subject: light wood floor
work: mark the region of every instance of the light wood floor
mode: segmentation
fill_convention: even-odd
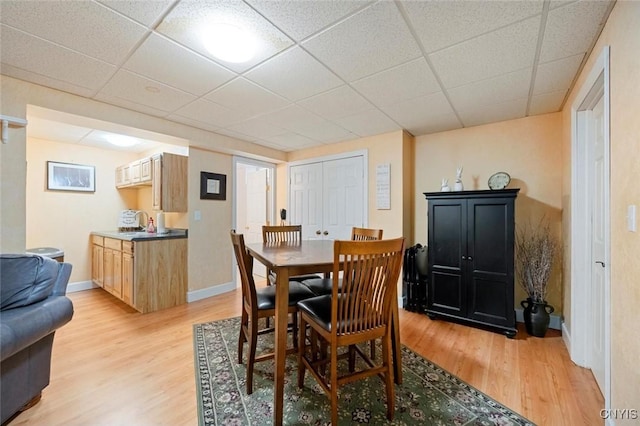
[[[56,333],[53,350],[51,381],[38,404],[14,419],[10,425],[110,425],[197,425],[197,417],[192,330],[193,324],[240,315],[240,293],[236,291],[193,303],[145,315],[139,314],[100,289],[69,294],[75,309],[74,319]],[[401,339],[404,344],[498,401],[540,425],[591,425],[604,424],[598,416],[603,400],[590,371],[576,366],[571,361],[558,332],[551,331],[544,339],[529,337],[522,328],[512,341],[499,334],[439,320],[433,321],[424,315],[400,310]]]

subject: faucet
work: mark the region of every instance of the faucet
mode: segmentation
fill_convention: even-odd
[[[139,226],[139,228],[145,229],[149,219],[149,216],[147,212],[141,210],[137,210],[139,211],[136,211],[135,218],[138,219],[138,217],[140,214],[144,214],[146,216],[146,220],[144,221],[142,226]]]

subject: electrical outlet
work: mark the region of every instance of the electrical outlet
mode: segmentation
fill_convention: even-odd
[[[196,210],[195,212],[194,210],[194,220],[196,221],[200,221],[201,219],[201,212],[200,210]]]

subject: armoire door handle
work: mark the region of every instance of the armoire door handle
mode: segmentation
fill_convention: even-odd
[[[603,268],[605,267],[605,263],[602,261],[595,261],[596,264],[600,264]]]

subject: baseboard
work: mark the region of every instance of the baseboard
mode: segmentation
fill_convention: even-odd
[[[228,283],[217,285],[203,289],[196,290],[187,292],[187,302],[189,303],[204,299],[221,294],[232,291],[236,288],[234,282],[228,282]]]
[[[562,330],[561,317],[560,315],[554,314],[556,315],[552,314],[550,316],[550,321],[549,328],[552,329],[558,330]],[[523,313],[523,309],[517,308],[516,310],[515,308],[516,317],[516,321],[524,323]]]
[[[571,354],[571,337],[568,329],[565,322],[563,322],[562,325],[562,336],[563,342],[564,342],[569,354]]]
[[[87,290],[96,288],[100,287],[96,285],[90,280],[88,281],[83,281],[71,283],[68,284],[66,292],[70,293]]]

